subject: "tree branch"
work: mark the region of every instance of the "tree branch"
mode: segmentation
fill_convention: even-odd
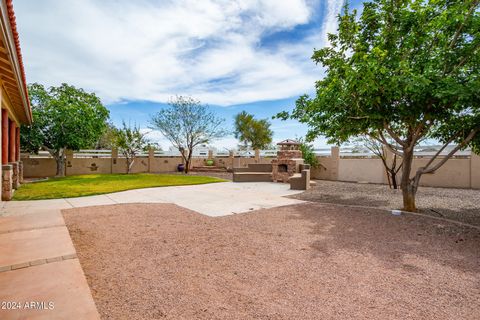
[[[448,49],[452,49],[458,39],[463,28],[465,24],[465,20],[466,22],[471,16],[475,8],[478,4],[479,1],[477,0],[475,2],[474,0],[465,18],[464,22],[460,24],[456,31],[452,40],[449,45]]]
[[[428,168],[443,150],[459,135],[459,133],[451,138],[430,160],[425,167],[424,167],[420,169],[419,170],[421,174],[432,173],[436,171],[459,150],[464,147],[473,139],[480,129],[478,128],[472,130],[466,138],[446,155],[443,159],[430,169]]]
[[[358,120],[363,119],[368,119],[371,117],[367,116],[350,116],[347,118],[352,119]]]
[[[401,169],[402,168],[404,163],[403,164],[403,160],[396,170],[395,173],[398,173]],[[396,163],[396,158],[395,161]]]
[[[480,44],[476,44],[473,48],[473,51],[469,54],[464,56],[457,65],[454,65],[452,69],[447,73],[444,74],[446,75],[450,74],[452,73],[463,66],[469,59],[470,58],[475,56],[477,52],[480,47]]]
[[[425,131],[426,131],[432,126],[432,122],[431,122],[427,124],[427,120],[423,119],[422,121],[417,127],[414,132],[412,136],[413,138],[411,143],[413,146],[419,142],[424,136]],[[431,103],[429,103],[429,108],[431,107]]]
[[[395,146],[389,143],[385,138],[383,134],[379,129],[378,132],[380,139],[376,137],[372,136],[375,139],[383,144],[393,153],[401,157],[403,157],[403,153],[397,150]]]
[[[393,131],[387,123],[385,121],[384,126],[384,128],[393,139],[399,144],[404,147],[407,147],[407,143],[400,139],[400,137],[394,132]],[[383,137],[383,134],[382,135]]]

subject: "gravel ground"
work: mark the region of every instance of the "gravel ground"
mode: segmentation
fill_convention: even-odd
[[[135,204],[80,208],[65,210],[64,216],[102,319],[414,319],[477,319],[480,306],[480,230],[412,215],[392,216],[382,210],[334,206],[315,202],[216,218],[212,218],[169,204]]]
[[[402,194],[401,190],[393,190],[384,185],[355,183],[319,180],[315,180],[317,185],[303,193],[291,196],[292,198],[316,202],[375,207],[387,209],[398,209],[402,208]],[[416,202],[420,212],[434,216],[451,219],[475,225],[480,226],[480,190],[424,187],[420,187],[417,193]]]

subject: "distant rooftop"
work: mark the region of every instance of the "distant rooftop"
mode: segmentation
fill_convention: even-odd
[[[287,139],[277,143],[277,145],[300,145],[301,143],[295,140],[291,139]]]

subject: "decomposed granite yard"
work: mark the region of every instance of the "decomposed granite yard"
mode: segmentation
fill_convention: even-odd
[[[473,319],[478,319],[480,304],[480,233],[478,229],[410,214],[395,216],[378,209],[360,209],[316,203],[305,203],[214,218],[199,214],[172,204],[129,204],[70,209],[62,211],[99,312],[104,319]]]
[[[380,184],[370,184],[320,180],[316,180],[316,186],[304,192],[290,196],[291,198],[308,201],[346,205],[374,207],[386,209],[398,209],[402,208],[402,192],[400,189],[394,190]],[[420,187],[416,198],[417,206],[420,212],[434,217],[450,219],[480,227],[480,190],[470,189]]]

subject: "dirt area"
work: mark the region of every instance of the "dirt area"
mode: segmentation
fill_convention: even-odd
[[[65,219],[102,319],[473,319],[477,319],[480,306],[480,230],[408,214],[393,216],[382,210],[345,207],[313,203],[307,203],[217,218],[212,218],[169,204],[131,204],[70,209],[64,211]]]
[[[387,209],[398,209],[402,208],[402,191],[390,189],[386,185],[354,183],[320,180],[315,180],[318,185],[305,192],[290,197],[297,199],[316,202],[375,207]],[[444,188],[420,187],[417,194],[416,202],[420,212],[434,216],[451,219],[475,225],[480,226],[480,190]]]

